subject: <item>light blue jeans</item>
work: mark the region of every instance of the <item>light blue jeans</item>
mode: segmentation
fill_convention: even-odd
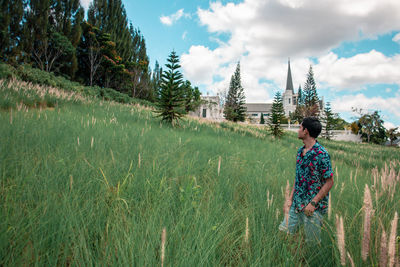
[[[289,213],[288,225],[287,227],[285,217],[282,222],[279,226],[279,230],[293,234],[294,234],[302,224],[304,226],[305,238],[307,243],[313,242],[320,243],[321,241],[320,235],[323,218],[322,214],[318,211],[314,211],[313,216],[307,216],[302,212],[296,213],[294,207],[295,206],[291,206]]]

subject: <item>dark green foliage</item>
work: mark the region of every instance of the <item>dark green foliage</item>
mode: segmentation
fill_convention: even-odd
[[[162,73],[162,79],[160,87],[161,87],[159,100],[157,102],[157,109],[156,111],[162,119],[162,121],[165,121],[173,125],[182,117],[185,112],[184,100],[183,98],[181,86],[183,82],[182,80],[183,76],[179,71],[180,66],[179,63],[179,59],[174,50],[172,52],[167,60],[169,62],[165,65],[167,69]]]
[[[130,74],[130,95],[133,97],[137,97],[149,100],[154,101],[155,97],[153,89],[151,86],[150,82],[149,59],[147,55],[146,43],[144,38],[140,31],[133,28],[132,23],[129,30],[131,35],[131,43],[129,61],[127,64],[127,68]]]
[[[21,0],[0,0],[0,57],[1,61],[6,62],[10,64],[15,64],[21,60],[21,35],[23,30],[22,26],[22,22],[24,13],[24,9],[26,5],[25,1]]]
[[[184,100],[185,112],[188,113],[191,111],[195,111],[199,106],[201,103],[201,93],[198,87],[192,87],[190,81],[186,80],[182,85],[181,87],[182,91],[182,95]]]
[[[265,124],[265,121],[263,113],[261,113],[260,124]]]
[[[88,12],[88,22],[92,25],[96,26],[103,32],[110,34],[110,39],[116,44],[115,48],[118,54],[122,59],[122,61],[130,61],[131,53],[130,49],[132,44],[131,33],[128,25],[128,21],[125,8],[121,0],[94,0],[90,5]]]
[[[372,142],[376,144],[381,144],[385,142],[386,140],[386,131],[383,125],[384,121],[382,120],[380,116],[379,111],[375,111],[372,113],[368,113],[361,116],[357,121],[359,129],[359,133],[361,134],[363,141],[368,142]],[[361,114],[361,109],[360,112]]]
[[[273,136],[280,138],[283,134],[284,133],[282,128],[281,125],[285,117],[285,114],[283,106],[283,102],[282,97],[280,92],[276,92],[272,106],[270,119],[268,123],[269,126],[269,130]]]
[[[307,79],[304,88],[302,96],[304,103],[305,110],[304,111],[303,117],[316,116],[320,115],[319,114],[319,101],[316,89],[316,86],[314,78],[314,74],[312,68],[311,64],[307,75]]]
[[[334,122],[335,124],[334,117],[334,113],[333,113],[329,102],[327,102],[325,107],[323,115],[321,119],[321,122],[323,126],[322,132],[323,130],[323,135],[326,139],[330,140],[332,137],[332,132],[331,132],[334,128]]]
[[[154,100],[155,100],[159,99],[160,95],[160,89],[161,79],[162,69],[159,65],[158,61],[156,61],[154,70],[153,70],[151,78],[151,85],[153,92]]]
[[[246,108],[244,107],[245,101],[244,89],[241,84],[240,69],[240,61],[237,65],[234,75],[232,75],[224,109],[224,115],[226,119],[235,122],[240,121],[244,121],[246,117]]]

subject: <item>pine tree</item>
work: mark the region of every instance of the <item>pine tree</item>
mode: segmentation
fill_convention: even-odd
[[[302,93],[301,85],[299,85],[298,94],[297,102],[296,105],[299,106],[304,105],[304,100],[303,91]]]
[[[325,108],[324,107],[324,112],[322,117],[321,120],[323,127],[323,135],[326,139],[330,140],[332,137],[332,131],[334,127],[334,113],[333,113],[329,102],[327,102]]]
[[[276,137],[280,137],[284,134],[282,127],[281,128],[281,123],[284,119],[285,118],[285,114],[283,106],[283,101],[282,96],[280,92],[276,92],[272,106],[272,107],[270,119],[268,123],[271,134],[275,136]]]
[[[261,113],[260,124],[265,124],[265,121],[263,113]]]
[[[105,33],[109,33],[111,39],[116,45],[116,50],[118,55],[121,56],[123,62],[127,62],[131,56],[132,40],[126,12],[125,8],[121,0],[95,0],[89,5],[88,16],[88,22],[92,25],[98,27],[101,31]]]
[[[162,68],[160,68],[158,61],[156,61],[154,71],[153,69],[151,80],[151,84],[153,92],[154,98],[153,100],[155,100],[159,99],[160,93],[160,88],[161,78]]]
[[[156,113],[158,113],[162,120],[172,124],[173,126],[182,117],[185,112],[184,107],[184,100],[182,96],[182,91],[181,87],[183,80],[182,82],[183,75],[177,70],[181,67],[179,64],[179,59],[174,50],[172,51],[167,61],[169,62],[165,65],[167,69],[162,73],[162,79],[160,87],[160,98],[157,102],[157,108]]]
[[[314,78],[314,74],[312,68],[311,64],[307,76],[307,80],[305,84],[303,94],[304,92],[304,100],[305,112],[304,117],[314,116],[318,117],[319,113],[319,101],[316,89],[316,86]]]
[[[240,69],[240,61],[237,65],[234,75],[232,75],[228,92],[227,98],[225,103],[224,112],[225,118],[235,122],[240,121],[244,121],[246,117],[245,99],[244,90],[241,84]]]
[[[21,61],[22,51],[21,41],[21,37],[23,30],[22,26],[24,11],[25,6],[26,8],[26,2],[22,0],[2,0],[0,3],[0,60],[11,64],[15,64],[19,61]]]

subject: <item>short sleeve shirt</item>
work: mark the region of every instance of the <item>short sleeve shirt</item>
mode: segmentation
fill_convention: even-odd
[[[303,156],[303,151],[305,146],[299,148],[296,161],[296,174],[293,198],[293,204],[296,212],[302,212],[304,209],[318,193],[328,178],[332,177],[333,173],[329,154],[324,147],[320,145],[317,141],[313,147]],[[326,213],[328,205],[329,193],[317,203],[316,209],[323,214]]]

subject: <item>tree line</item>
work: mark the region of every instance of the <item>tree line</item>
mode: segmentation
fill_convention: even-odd
[[[0,59],[5,63],[16,66],[26,64],[45,71],[54,73],[89,86],[97,86],[105,88],[110,88],[135,98],[145,99],[154,102],[160,97],[160,84],[163,70],[156,61],[153,72],[149,66],[149,58],[147,54],[145,39],[138,28],[134,27],[128,20],[125,8],[121,0],[93,0],[87,12],[87,16],[85,20],[85,11],[78,0],[0,0],[0,23]],[[193,93],[195,88],[191,87]]]

